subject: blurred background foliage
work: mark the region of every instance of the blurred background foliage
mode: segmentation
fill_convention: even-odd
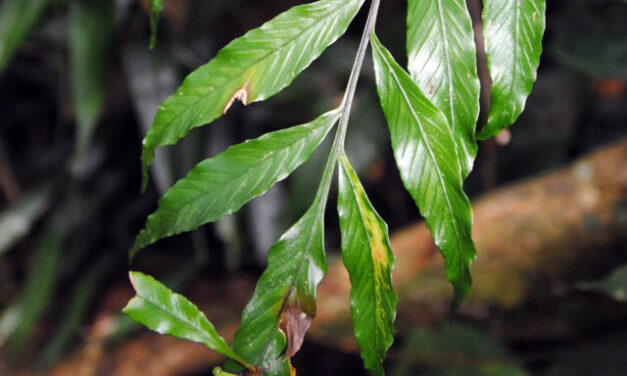
[[[155,48],[149,51],[150,29],[149,6],[142,0],[1,0],[0,5],[0,374],[46,372],[95,335],[114,349],[138,329],[118,313],[131,294],[127,281],[127,252],[146,215],[155,209],[159,196],[197,162],[247,138],[310,120],[339,102],[352,62],[365,14],[360,14],[345,37],[335,44],[284,92],[267,102],[236,107],[213,125],[196,130],[178,146],[159,151],[151,171],[153,183],[146,194],[140,196],[140,143],[161,101],[175,90],[187,73],[209,60],[225,43],[301,1],[287,0],[165,0]],[[499,189],[502,185],[567,165],[575,159],[627,134],[627,4],[620,0],[552,0],[548,2],[548,26],[537,84],[518,123],[493,141],[482,142],[475,170],[466,184],[471,198]],[[386,367],[392,375],[627,375],[627,327],[624,321],[601,327],[585,336],[554,343],[541,339],[512,340],[487,325],[445,322],[441,325],[419,324],[407,331],[401,331]],[[309,204],[321,172],[328,145],[323,145],[310,161],[287,180],[237,213],[196,231],[159,242],[140,254],[131,268],[149,271],[179,291],[234,275],[257,276],[263,268],[267,249]],[[377,103],[371,62],[365,63],[347,138],[347,150],[375,205],[393,232],[420,219],[417,210],[403,190],[392,160],[384,119]],[[317,366],[299,370],[305,375],[359,374],[359,358],[336,347],[309,342],[299,358],[316,360]],[[625,266],[596,271],[573,287],[577,294],[595,294],[624,303],[627,285]],[[383,3],[377,29],[400,61],[404,61],[405,0],[390,0]],[[336,259],[339,240],[335,210],[328,210],[327,247]],[[624,227],[618,229],[617,260],[627,261]],[[624,226],[627,197],[623,190],[621,215]],[[479,9],[478,1],[469,0],[471,9]]]

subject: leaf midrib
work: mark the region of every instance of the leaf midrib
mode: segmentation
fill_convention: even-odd
[[[205,337],[207,342],[212,342],[213,340],[205,331],[205,330],[191,323],[183,317],[181,317],[164,307],[154,302],[142,294],[137,291],[136,295],[154,307],[158,310],[171,316],[183,323],[189,328],[193,329],[195,331],[201,333]]]
[[[448,35],[443,13],[441,0],[437,0],[437,6],[439,18],[440,26],[440,33],[443,40],[443,47],[445,55],[446,63],[446,68],[448,83],[449,109],[451,120],[451,128],[455,129],[456,120],[453,101],[454,101],[454,94],[453,81],[451,67],[450,53],[449,48],[450,48],[449,43],[447,36]]]
[[[297,145],[299,143],[300,143],[306,138],[317,131],[318,131],[318,127],[314,127],[310,132],[300,137],[290,145],[277,149],[269,153],[256,162],[256,164],[250,166],[244,169],[240,170],[241,171],[232,177],[231,181],[237,180],[248,174],[252,170],[257,169],[259,165],[264,163],[268,160],[274,158],[278,154]],[[202,192],[184,201],[180,206],[186,206],[190,204],[190,203],[199,199],[199,197],[204,197],[210,194],[211,190],[203,190]],[[244,144],[242,144],[235,146],[240,146]],[[228,149],[225,153],[230,151]]]
[[[356,197],[355,187],[349,173],[346,169],[346,167],[342,165],[342,167],[345,171],[349,179],[348,179],[351,186],[351,192],[355,200],[355,201],[359,215],[360,221],[362,224],[368,243],[373,269],[373,275],[376,274],[376,268],[374,260],[374,257],[372,257],[372,246],[369,232],[367,231],[367,227],[365,223],[359,202],[357,195]],[[379,349],[380,342],[379,333],[377,329],[380,321],[378,315],[376,315],[376,308],[375,309],[375,340],[374,340],[376,349]],[[375,307],[380,307],[379,301],[379,297],[376,291],[376,286],[374,286],[375,291],[374,293]],[[375,285],[377,279],[375,275]]]
[[[286,46],[303,36],[303,34],[315,26],[301,29],[301,32],[286,41],[281,45],[252,62],[238,73],[230,77],[230,79],[219,85],[214,87],[202,94],[196,95],[196,99],[182,111],[178,114],[185,114],[194,109],[201,100],[212,93],[223,88],[242,76],[252,67],[258,64],[263,60],[283,49]],[[340,13],[345,8],[347,4],[351,4],[354,0],[350,0],[345,2],[340,8],[335,11],[329,11],[318,17],[310,17],[316,20],[312,22],[308,25],[313,25],[328,17],[329,14]],[[177,119],[173,119],[166,124],[170,124]],[[252,102],[258,98],[251,98]]]
[[[440,183],[444,192],[445,201],[446,201],[454,232],[456,241],[460,250],[463,249],[460,236],[457,227],[457,223],[448,195],[448,191],[445,186],[441,172],[437,163],[429,142],[422,127],[422,124],[415,113],[407,95],[400,82],[393,68],[388,63],[386,59],[382,59],[388,68],[398,87],[413,117],[417,124],[423,140],[428,151],[433,164],[434,164]],[[382,54],[380,49],[377,45],[377,49],[381,55]]]

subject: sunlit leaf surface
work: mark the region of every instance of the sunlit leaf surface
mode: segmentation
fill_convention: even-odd
[[[214,59],[188,76],[177,92],[163,103],[156,116],[153,126],[145,137],[142,157],[144,173],[144,188],[147,180],[147,166],[152,162],[155,149],[161,146],[174,144],[192,129],[210,122],[225,113],[236,100],[246,104],[269,98],[283,89],[345,31],[362,4],[364,0],[321,0],[313,3],[294,7],[261,26],[248,32],[242,37],[233,41],[221,50]]]
[[[492,80],[491,106],[487,125],[482,128],[477,138],[482,140],[490,138],[513,123],[524,109],[525,103],[535,80],[542,50],[542,38],[545,27],[545,0],[484,0],[483,19],[483,34],[488,62],[488,66]]]
[[[173,292],[150,276],[137,272],[130,272],[130,278],[137,295],[130,301],[124,309],[124,313],[136,321],[161,334],[165,334],[203,344],[226,357],[239,361],[242,360],[218,333],[202,312],[192,303],[182,296]]]
[[[336,110],[327,113],[309,123],[266,134],[257,139],[248,141],[231,147],[224,152],[199,164],[185,177],[168,190],[160,201],[158,210],[149,216],[145,227],[138,236],[131,252],[131,256],[141,248],[164,237],[195,229],[203,224],[214,221],[241,208],[245,203],[267,191],[277,182],[285,178],[301,164],[308,159],[338,119],[340,113]]]
[[[324,251],[324,214],[325,202],[319,195],[310,208],[279,240],[269,251],[267,268],[259,279],[253,296],[242,313],[242,323],[235,335],[233,348],[249,362],[265,370],[269,376],[290,376],[290,364],[285,355],[293,355],[301,344],[289,341],[301,341],[316,313],[316,289],[326,271],[326,257]]]
[[[467,176],[472,168],[477,150],[474,132],[479,112],[479,83],[476,64],[476,51],[471,20],[464,0],[408,0],[407,34],[408,70],[422,91],[443,113],[452,127],[460,158],[463,176]]]
[[[408,74],[395,61],[391,54],[382,46],[377,37],[373,35],[371,45],[373,49],[377,87],[382,107],[388,123],[396,162],[405,186],[415,201],[431,232],[435,241],[445,260],[447,277],[452,283],[455,289],[454,305],[459,304],[469,291],[471,285],[470,264],[476,256],[475,247],[471,237],[472,214],[470,203],[462,188],[461,168],[451,129],[443,113],[427,99]]]

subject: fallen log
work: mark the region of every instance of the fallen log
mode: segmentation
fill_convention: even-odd
[[[462,319],[483,322],[487,328],[506,339],[517,340],[528,338],[557,339],[580,334],[583,327],[627,317],[627,309],[602,298],[587,295],[572,288],[576,281],[598,276],[626,257],[625,242],[627,207],[627,138],[578,160],[570,166],[559,171],[501,188],[474,201],[474,236],[479,256],[473,266],[474,285],[471,294],[458,313]],[[206,368],[220,361],[219,357],[198,345],[151,333],[146,331],[109,349],[103,336],[91,335],[82,346],[52,370],[51,375],[176,375]],[[391,241],[396,260],[393,280],[399,295],[398,332],[416,323],[433,324],[447,320],[451,289],[444,277],[442,261],[424,224],[417,224],[394,234]],[[330,263],[328,274],[319,289],[318,313],[309,337],[351,351],[355,350],[349,322],[348,297],[350,287],[347,275],[339,260]],[[231,337],[237,325],[240,311],[252,291],[253,282],[245,278],[232,278],[217,285],[195,289],[191,296],[227,338]]]

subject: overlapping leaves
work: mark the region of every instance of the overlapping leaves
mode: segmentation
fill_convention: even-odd
[[[266,134],[257,139],[248,141],[231,147],[224,152],[199,164],[187,175],[166,192],[160,201],[158,210],[149,216],[145,228],[139,233],[131,252],[132,256],[140,249],[164,237],[195,229],[201,225],[213,221],[240,209],[244,204],[267,191],[272,185],[288,176],[292,171],[309,158],[339,117],[339,111],[330,111],[310,123]]]
[[[431,232],[435,241],[445,260],[447,277],[455,287],[454,303],[458,304],[467,294],[471,286],[470,264],[476,255],[475,247],[471,237],[472,216],[470,203],[462,188],[461,168],[455,142],[446,118],[438,108],[427,99],[408,74],[395,61],[391,54],[382,45],[374,34],[371,40],[377,85],[380,101],[389,126],[396,162],[405,186],[415,201]]]
[[[479,84],[476,65],[476,51],[471,20],[464,0],[408,0],[407,35],[408,70],[422,91],[443,112],[452,128],[460,159],[463,176],[467,176],[472,168],[477,150],[477,146],[474,137],[476,123],[479,112]]]
[[[374,375],[383,375],[382,361],[394,338],[394,321],[397,298],[392,288],[391,273],[394,261],[384,220],[376,213],[343,150],[344,133],[357,75],[380,2],[374,0],[345,98],[340,109],[329,112],[310,123],[275,132],[235,146],[195,167],[190,173],[167,192],[137,238],[131,253],[164,237],[191,230],[240,209],[246,202],[263,193],[309,158],[338,119],[342,118],[318,193],[310,209],[269,249],[268,264],[245,310],[231,350],[195,306],[147,276],[132,274],[138,294],[125,311],[153,330],[204,343],[234,360],[225,365],[227,371],[240,372],[243,368],[273,376],[292,375],[290,359],[298,351],[316,313],[316,290],[326,270],[323,219],[330,181],[335,163],[340,164],[338,205],[344,262],[351,280],[351,308],[354,330],[367,369]],[[478,112],[479,89],[472,25],[464,0],[409,0],[408,23],[409,74],[400,66],[373,33],[371,38],[377,86],[382,107],[389,126],[394,154],[404,184],[419,208],[445,261],[446,275],[455,288],[454,305],[461,303],[471,286],[470,264],[477,254],[471,236],[472,215],[470,203],[463,190],[463,181],[471,171],[476,152],[474,130]],[[157,147],[174,144],[192,129],[220,117],[237,99],[245,104],[269,98],[285,87],[345,30],[364,0],[323,0],[293,8],[229,44],[213,60],[190,75],[180,89],[161,106],[153,127],[146,137],[142,156],[144,175]],[[534,78],[544,21],[544,3],[539,0],[486,0],[484,15],[491,73],[495,86],[490,120],[480,137],[489,137],[518,117]]]
[[[313,3],[294,7],[232,42],[221,50],[215,58],[189,75],[177,92],[163,103],[156,116],[153,126],[145,137],[142,156],[144,175],[144,188],[147,180],[147,166],[153,161],[155,148],[174,144],[192,129],[212,121],[225,113],[236,99],[246,104],[267,99],[283,89],[344,32],[362,4],[364,0],[320,0]]]

